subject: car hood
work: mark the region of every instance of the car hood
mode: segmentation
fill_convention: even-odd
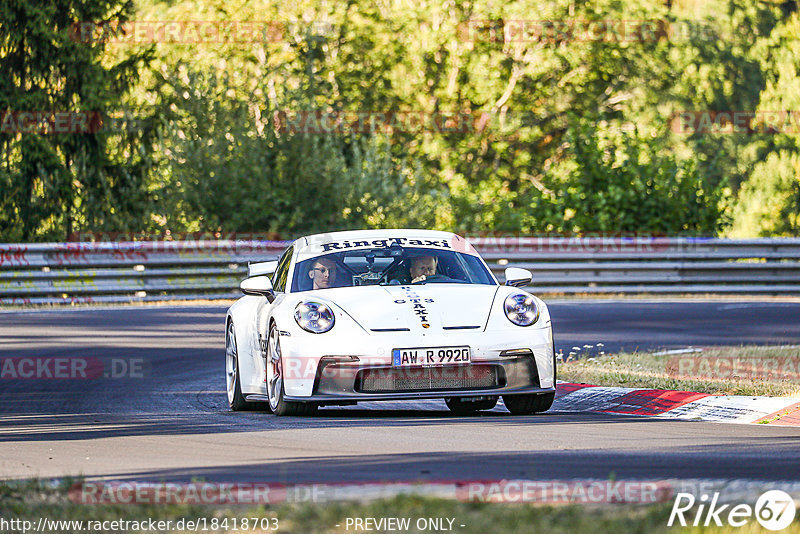
[[[321,290],[318,295],[335,304],[368,331],[379,331],[408,330],[421,332],[471,330],[482,330],[486,326],[492,303],[499,286],[492,285],[442,284],[432,283],[422,285],[400,286],[367,286]]]

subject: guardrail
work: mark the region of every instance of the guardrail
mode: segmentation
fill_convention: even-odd
[[[529,269],[534,273],[532,288],[541,293],[705,293],[800,294],[800,238],[733,240],[710,238],[662,238],[640,237],[552,238],[542,237],[482,238],[470,239],[501,281],[504,268],[513,266]],[[162,241],[158,242],[61,243],[47,244],[0,244],[0,304],[90,303],[192,299],[226,299],[239,297],[238,283],[246,275],[248,262],[276,259],[288,243],[284,241]]]

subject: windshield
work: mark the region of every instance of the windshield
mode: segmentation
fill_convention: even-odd
[[[291,292],[321,289],[370,285],[395,285],[441,283],[496,285],[496,281],[480,259],[472,255],[446,250],[394,246],[390,247],[369,248],[338,252],[319,256],[297,263],[295,267]]]

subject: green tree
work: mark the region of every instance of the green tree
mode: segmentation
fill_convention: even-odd
[[[746,181],[738,192],[736,206],[733,212],[734,220],[728,234],[735,237],[774,236],[800,236],[800,118],[797,113],[800,108],[800,44],[797,38],[800,33],[800,14],[794,12],[775,28],[769,36],[761,41],[755,52],[760,57],[767,80],[760,97],[754,138],[751,144],[757,151],[759,161],[754,166]]]
[[[792,212],[790,175],[798,143],[793,135],[681,133],[668,130],[673,113],[688,110],[796,109],[797,25],[792,2],[733,0],[650,2],[645,0],[412,2],[408,0],[352,0],[345,2],[246,0],[171,1],[145,0],[137,3],[136,19],[154,21],[274,21],[282,29],[277,39],[242,42],[171,42],[165,38],[151,46],[76,43],[67,34],[72,22],[132,17],[131,4],[108,0],[95,4],[54,0],[43,6],[2,5],[2,57],[4,110],[107,110],[126,106],[143,120],[138,131],[123,135],[4,135],[0,171],[0,233],[7,239],[62,239],[67,229],[275,231],[287,235],[342,227],[423,226],[466,231],[584,232],[627,231],[715,233],[727,221],[736,197],[735,217],[751,217],[760,191],[787,191],[773,217]],[[347,112],[471,114],[465,129],[438,130],[430,120],[422,131],[346,132],[324,135],[281,130],[274,114]],[[600,39],[585,38],[580,26],[588,21],[653,21],[639,36],[610,30]],[[545,34],[519,33],[518,21],[548,21],[573,27],[542,26]],[[784,166],[771,186],[768,160]],[[763,224],[760,233],[794,231]]]
[[[0,109],[4,114],[4,127],[0,134],[0,240],[25,240],[66,239],[71,232],[83,230],[114,230],[140,226],[147,212],[145,193],[150,163],[146,147],[154,134],[154,124],[144,120],[136,131],[117,134],[99,127],[99,119],[119,114],[123,97],[136,81],[138,70],[149,60],[147,52],[132,55],[113,65],[103,64],[105,48],[111,35],[95,40],[82,38],[76,31],[79,23],[106,21],[111,24],[125,21],[134,11],[134,2],[115,0],[49,0],[45,2],[0,2]],[[16,121],[22,113],[67,113],[92,127],[59,133],[39,129],[33,132],[23,132]]]
[[[406,224],[429,227],[433,222],[419,189],[424,185],[415,166],[392,156],[390,140],[384,135],[353,132],[311,133],[284,128],[275,112],[286,109],[280,105],[254,115],[253,110],[264,104],[256,98],[222,98],[219,93],[227,88],[225,75],[203,74],[182,69],[185,74],[167,80],[175,99],[167,105],[175,110],[164,143],[169,147],[165,164],[171,185],[161,195],[167,200],[161,205],[166,226],[173,229],[187,222],[184,230],[268,231],[291,235],[351,228],[378,227]]]
[[[729,233],[736,237],[800,236],[800,154],[796,151],[783,150],[769,153],[765,161],[757,164],[750,178],[741,189],[738,202],[734,209],[734,221]]]
[[[537,191],[531,200],[532,214],[524,230],[535,234],[547,231],[571,234],[591,232],[677,234],[685,233],[715,235],[722,223],[720,199],[721,191],[709,188],[702,178],[705,173],[694,160],[681,161],[669,152],[666,138],[643,138],[638,131],[622,131],[614,123],[598,129],[592,121],[584,121],[568,131],[565,139],[573,158],[549,169],[544,180],[545,192]],[[541,219],[558,221],[547,228],[536,226]]]

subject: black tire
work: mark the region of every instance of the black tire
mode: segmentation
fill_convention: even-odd
[[[545,412],[551,408],[555,397],[555,391],[546,393],[538,394],[508,395],[504,395],[503,400],[506,407],[513,415],[527,415]],[[555,390],[557,376],[557,361],[555,353],[554,342],[552,346],[553,362],[553,385]]]
[[[535,413],[539,413],[547,411],[552,405],[554,400],[555,392],[547,392],[549,393],[537,394],[507,395],[503,396],[504,403],[507,409],[514,415],[529,415]]]
[[[269,401],[269,407],[276,416],[299,416],[310,415],[316,412],[317,405],[309,402],[294,402],[285,400],[285,396],[282,372],[282,358],[280,348],[280,343],[277,326],[272,323],[268,340],[267,355],[267,390]]]
[[[258,409],[257,403],[248,403],[242,394],[238,358],[238,353],[233,322],[229,321],[226,331],[226,387],[228,402],[230,409],[234,411],[242,411]]]
[[[477,401],[465,401],[459,397],[446,398],[445,401],[450,411],[457,415],[471,415],[483,410],[489,410],[495,407],[498,401],[498,397],[495,396],[488,399]]]

